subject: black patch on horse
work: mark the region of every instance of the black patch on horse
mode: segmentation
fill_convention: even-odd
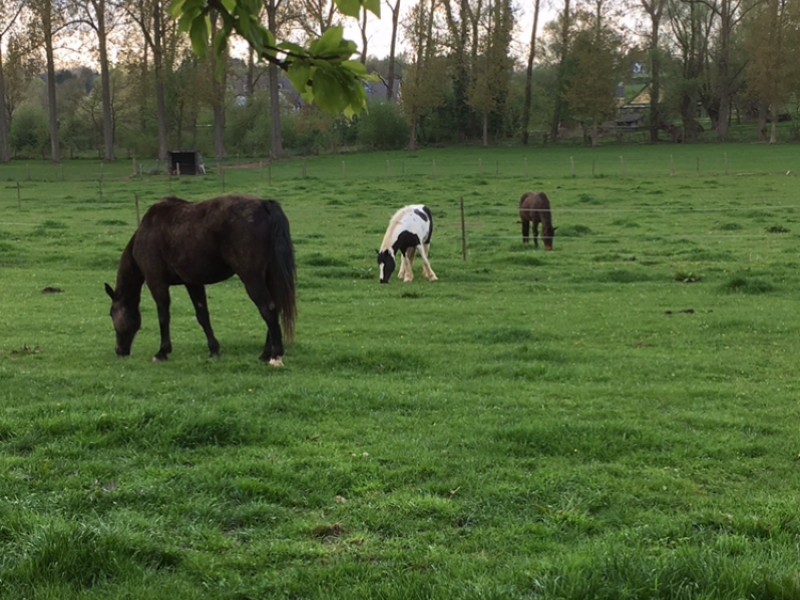
[[[417,235],[406,230],[404,230],[399,235],[392,247],[395,252],[399,251],[404,254],[409,247],[415,247],[420,244],[420,240]]]
[[[422,220],[428,222],[429,218],[427,213],[420,209],[415,209],[414,211]]]

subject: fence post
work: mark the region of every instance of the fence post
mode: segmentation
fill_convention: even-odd
[[[137,223],[137,229],[139,226],[141,221],[140,216],[139,199],[138,194],[135,194],[135,207]]]
[[[466,237],[465,220],[464,203],[463,196],[461,196],[460,201],[461,230],[462,234],[462,260],[466,262]]]

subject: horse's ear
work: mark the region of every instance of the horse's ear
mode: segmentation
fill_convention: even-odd
[[[105,283],[105,290],[108,295],[113,299],[114,299],[115,295],[114,296],[114,291],[109,284]]]

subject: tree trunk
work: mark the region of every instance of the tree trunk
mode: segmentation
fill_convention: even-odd
[[[2,42],[2,37],[0,37],[0,162],[9,162],[10,158],[9,141],[9,127],[6,100],[5,81],[5,77],[3,69]]]
[[[225,125],[225,98],[227,71],[227,51],[219,58],[212,48],[211,55],[211,65],[214,72],[212,75],[212,85],[213,95],[212,99],[214,130],[214,140],[215,160],[222,161],[225,157],[225,145],[224,141]],[[216,11],[211,11],[212,33],[212,37],[217,32],[217,15]],[[221,66],[218,61],[222,61]]]
[[[410,124],[409,131],[410,129],[409,139],[408,150],[413,151],[417,150],[416,141],[417,117],[412,115],[410,118]]]
[[[271,141],[270,156],[274,159],[279,159],[283,157],[284,153],[282,141],[280,101],[279,76],[279,70],[277,65],[271,62],[268,68],[268,77],[270,101]],[[277,4],[276,0],[267,0],[265,3],[267,14],[268,28],[270,32],[277,36]]]
[[[61,155],[59,137],[59,125],[57,113],[53,38],[52,15],[52,6],[49,0],[43,6],[42,22],[45,46],[47,77],[47,89],[49,124],[51,147],[51,160],[54,162],[61,162]]]
[[[387,100],[392,100],[394,96],[396,45],[400,5],[401,0],[396,0],[394,7],[387,2],[387,4],[392,12],[392,29],[390,45],[389,61],[387,79]]]
[[[556,142],[558,138],[563,101],[562,95],[564,90],[565,68],[568,48],[570,16],[570,0],[565,0],[565,6],[562,18],[561,43],[561,52],[559,60],[556,88],[556,93],[554,111],[551,126],[551,141]]]
[[[101,87],[103,122],[103,132],[105,160],[110,161],[115,161],[114,140],[114,125],[112,113],[111,88],[110,80],[109,63],[107,48],[107,34],[105,21],[106,15],[105,0],[98,0],[95,6],[99,56],[101,75]]]
[[[153,58],[155,78],[157,109],[158,147],[158,157],[160,161],[167,162],[169,153],[168,146],[166,116],[165,85],[164,69],[163,64],[164,59],[163,54],[163,48],[164,34],[162,26],[161,4],[157,1],[154,5],[153,38],[154,43],[153,52]]]
[[[522,129],[522,144],[527,145],[529,141],[529,130],[530,115],[532,100],[532,75],[535,56],[536,38],[540,5],[540,0],[535,0],[533,22],[526,71],[526,78],[524,104],[521,127]]]
[[[733,21],[733,10],[730,5],[730,0],[721,0],[720,17],[720,47],[717,68],[719,111],[717,125],[717,136],[719,141],[726,141],[728,136],[728,127],[730,112],[731,93],[730,70],[730,45]]]

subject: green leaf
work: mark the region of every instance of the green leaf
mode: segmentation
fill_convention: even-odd
[[[313,99],[313,94],[308,86],[311,75],[311,66],[305,61],[294,61],[288,66],[287,75],[292,85],[305,101],[310,103]]]
[[[334,0],[340,11],[344,15],[357,18],[360,14],[362,6],[380,18],[380,0]]]
[[[341,13],[347,16],[354,17],[358,17],[360,13],[361,6],[361,2],[358,0],[334,0],[339,9]]]
[[[340,53],[343,40],[343,28],[338,26],[329,28],[320,38],[313,40],[309,46],[309,53],[314,56],[322,56],[335,55]]]
[[[204,58],[206,55],[210,33],[210,19],[206,16],[201,16],[194,19],[191,23],[189,33],[193,51],[199,58]]]
[[[362,3],[365,8],[371,12],[380,19],[381,13],[381,4],[380,0],[362,0]]]

